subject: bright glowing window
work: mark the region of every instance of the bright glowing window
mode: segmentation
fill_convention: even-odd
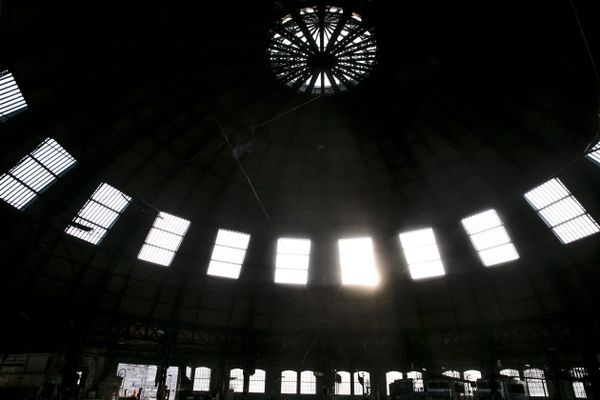
[[[249,243],[250,235],[243,233],[222,229],[220,229],[217,235],[210,262],[207,273],[209,275],[236,279],[240,276],[241,269]]]
[[[526,382],[530,397],[548,397],[548,391],[545,379],[544,371],[540,369],[534,368],[523,370],[523,375]]]
[[[353,373],[354,389],[354,395],[358,395],[362,396],[364,392],[364,394],[370,394],[370,373],[366,371],[358,371]],[[363,384],[360,383],[361,380],[363,380]]]
[[[310,255],[311,241],[307,239],[283,238],[279,238],[277,245],[276,265],[275,274],[275,283],[300,284],[306,284],[308,279],[309,257]]]
[[[587,396],[583,382],[579,381],[575,381],[571,383],[573,388],[575,398],[587,398]]]
[[[482,262],[486,266],[490,266],[515,260],[520,257],[508,234],[498,214],[493,208],[486,211],[473,215],[462,220],[462,224],[468,235]]]
[[[499,371],[499,374],[504,376],[513,377],[518,379],[520,378],[520,374],[518,370],[514,369],[504,369]]]
[[[271,36],[268,47],[268,54],[271,67],[276,77],[288,86],[307,93],[325,94],[344,91],[357,84],[368,76],[375,66],[376,46],[374,32],[364,25],[361,16],[352,12],[352,18],[345,18],[343,9],[339,7],[318,5],[300,9],[294,18],[290,13],[279,20],[271,31]]]
[[[73,236],[93,244],[97,244],[103,239],[106,234],[123,212],[130,202],[131,198],[113,187],[105,183],[101,183],[80,210],[69,226],[65,230],[66,233]]]
[[[390,394],[389,385],[395,381],[401,379],[402,379],[402,373],[398,371],[388,371],[385,376],[386,378],[386,390],[388,397]]]
[[[8,172],[0,176],[0,198],[17,209],[22,210],[37,198],[40,193],[56,182],[58,178],[77,162],[71,155],[52,138],[47,138],[29,154],[23,158]]]
[[[150,231],[138,255],[138,259],[164,266],[169,266],[183,239],[190,225],[190,221],[169,214],[161,211],[156,218]]]
[[[194,377],[193,390],[196,391],[210,391],[211,369],[206,367],[195,367]]]
[[[447,370],[442,373],[442,375],[447,376],[452,378],[456,378],[460,379],[460,372],[455,370]]]
[[[235,369],[231,369],[229,379],[229,388],[236,392],[240,393],[243,392],[244,381],[243,370],[239,368],[233,368]]]
[[[316,394],[316,378],[313,371],[310,371],[302,371],[300,375],[300,394]]]
[[[600,140],[591,150],[586,156],[591,160],[595,162],[598,165],[600,165]]]
[[[281,394],[297,394],[297,372],[292,370],[283,370],[281,377]]]
[[[575,380],[576,381],[572,381],[572,386],[575,398],[587,398],[587,394],[585,390],[585,386],[583,382]],[[574,367],[569,372],[572,378],[579,378],[583,379],[587,374],[586,369],[582,367]]]
[[[432,228],[427,228],[406,232],[399,235],[400,241],[403,248],[404,256],[409,267],[410,274],[413,279],[418,279],[445,275],[445,271],[437,245],[434,233]]]
[[[346,371],[337,371],[336,374],[337,374],[335,386],[335,395],[351,395],[351,374]]]
[[[407,372],[407,379],[412,379],[413,381],[413,388],[414,392],[423,392],[424,390],[424,386],[422,373],[418,371],[411,371]]]
[[[361,285],[374,286],[379,283],[379,275],[375,265],[372,241],[368,236],[364,238],[358,238],[340,239],[338,242],[341,268],[342,280],[343,284],[352,285]]]
[[[27,109],[27,104],[11,72],[7,70],[0,72],[0,122],[4,122],[16,114]]]
[[[265,393],[265,388],[266,372],[261,369],[256,369],[254,374],[250,375],[249,379],[249,383],[248,392],[251,393]]]
[[[482,378],[482,375],[480,371],[476,370],[467,370],[463,372],[464,378],[464,379],[470,381],[474,382]]]
[[[546,224],[550,228],[563,244],[565,244],[588,236],[598,232],[600,228],[597,223],[586,211],[583,207],[558,178],[554,178],[535,188],[525,194],[525,197],[529,203],[537,212]]]
[[[192,368],[188,366],[186,366],[186,377],[189,379],[191,379]]]

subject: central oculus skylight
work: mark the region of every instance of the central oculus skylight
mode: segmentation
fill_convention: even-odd
[[[341,239],[338,241],[342,279],[343,284],[348,285],[359,285],[374,286],[379,283],[379,275],[375,265],[372,241],[368,236],[363,238],[355,238]]]
[[[7,173],[0,176],[0,198],[19,210],[23,209],[37,198],[40,193],[56,182],[58,178],[77,162],[69,153],[52,138],[47,138],[33,151],[22,159]]]
[[[600,228],[596,222],[586,211],[583,207],[558,178],[554,178],[535,188],[525,194],[525,198],[564,245],[598,232]]]
[[[293,88],[305,93],[326,94],[344,91],[360,82],[370,74],[375,65],[376,45],[373,33],[363,22],[362,17],[348,9],[331,6],[315,6],[295,10],[277,22],[271,32],[271,37],[267,51],[271,66],[276,78]]]
[[[519,256],[514,245],[513,245],[508,233],[494,208],[466,218],[461,221],[466,231],[481,260],[485,266],[490,266],[518,259]]]
[[[210,262],[207,273],[209,275],[236,279],[240,276],[241,269],[249,243],[250,235],[244,233],[222,229],[220,229],[217,235]]]
[[[432,227],[423,229],[406,232],[399,235],[400,241],[403,248],[404,255],[412,278],[417,279],[446,275],[445,272]]]
[[[308,279],[309,257],[310,253],[311,241],[307,239],[283,238],[279,238],[277,245],[277,250],[275,276],[275,283],[302,284],[306,284]]]
[[[159,212],[138,255],[138,259],[164,266],[169,266],[185,235],[190,225],[190,221],[174,216],[164,212]]]
[[[93,244],[98,244],[103,238],[128,205],[131,200],[131,198],[108,184],[101,183],[73,220],[71,224],[64,230],[68,234],[86,241]]]

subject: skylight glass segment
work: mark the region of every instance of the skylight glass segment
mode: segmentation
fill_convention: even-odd
[[[169,266],[183,239],[190,225],[190,221],[184,219],[164,212],[159,212],[147,237],[138,255],[138,259],[164,266]]]
[[[216,239],[207,273],[209,275],[235,279],[239,278],[241,268],[245,258],[246,251],[249,245],[250,235],[244,233],[220,229]]]
[[[586,154],[586,157],[594,162],[598,165],[600,166],[600,140],[591,150],[590,152]]]
[[[498,214],[494,209],[491,209],[466,218],[462,220],[462,224],[468,235],[481,260],[485,266],[490,266],[515,260],[520,257],[508,234]]]
[[[341,268],[342,280],[343,284],[348,285],[359,285],[374,286],[379,283],[379,275],[375,265],[372,241],[370,237],[364,237],[362,238],[356,238],[340,239],[338,242]]]
[[[597,223],[586,211],[583,207],[558,178],[554,178],[535,188],[525,194],[525,198],[529,203],[537,212],[546,224],[550,228],[563,244],[566,244],[593,234],[598,232],[600,228]]]
[[[63,174],[77,162],[71,155],[52,138],[47,138],[33,151],[22,159],[9,171],[0,177],[0,198],[12,206],[20,210],[26,207],[37,198],[39,194],[50,186]]]
[[[445,275],[445,271],[437,245],[434,233],[432,227],[423,229],[406,232],[399,235],[400,241],[403,248],[404,255],[412,278],[417,279],[440,276]]]
[[[310,255],[311,241],[307,239],[285,238],[279,238],[277,245],[276,265],[275,274],[275,283],[298,284],[306,284],[308,279],[309,257]]]
[[[373,30],[364,24],[363,19],[356,13],[344,13],[343,8],[324,5],[296,9],[276,22],[272,30],[267,52],[271,66],[276,78],[288,86],[304,93],[327,94],[345,91],[362,81],[373,71],[376,63],[376,43]]]
[[[131,197],[126,195],[108,184],[102,182],[92,195],[90,199],[86,202],[72,222],[65,230],[66,233],[95,245],[101,241],[131,201]]]
[[[0,122],[4,122],[16,114],[27,109],[27,104],[11,72],[7,70],[0,72]]]

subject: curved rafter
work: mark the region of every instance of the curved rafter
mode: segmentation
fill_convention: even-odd
[[[306,93],[323,94],[342,92],[359,83],[371,73],[376,63],[376,42],[373,32],[364,25],[359,15],[335,6],[316,6],[302,8],[287,15],[277,22],[271,31],[271,37],[267,51],[272,69],[278,79],[290,87]]]

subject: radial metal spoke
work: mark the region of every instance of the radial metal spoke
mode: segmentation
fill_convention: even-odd
[[[268,46],[268,56],[274,75],[285,85],[301,92],[322,94],[329,93],[337,93],[347,90],[366,78],[372,71],[376,63],[376,43],[373,34],[363,22],[361,18],[348,9],[320,5],[293,11],[276,23],[272,30]]]

